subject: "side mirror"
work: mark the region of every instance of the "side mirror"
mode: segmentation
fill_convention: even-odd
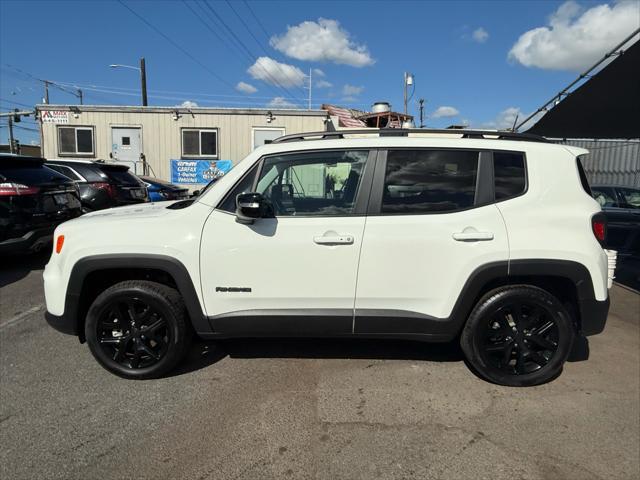
[[[191,195],[191,197],[196,197],[200,195],[201,191],[199,190],[194,190]]]
[[[247,193],[239,194],[236,198],[236,219],[239,223],[248,224],[252,224],[256,218],[274,218],[274,211],[271,202],[261,194],[253,192],[255,193]]]

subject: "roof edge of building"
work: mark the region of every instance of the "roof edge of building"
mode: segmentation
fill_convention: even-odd
[[[201,114],[266,114],[270,112],[275,115],[327,116],[327,110],[285,109],[264,107],[258,108],[207,107],[155,106],[132,106],[110,105],[81,105],[59,104],[38,104],[34,106],[37,111],[58,110],[62,110],[80,112],[119,112],[144,113],[174,113],[172,112],[186,113],[191,112]]]

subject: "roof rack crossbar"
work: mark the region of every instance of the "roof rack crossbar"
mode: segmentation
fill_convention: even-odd
[[[343,139],[345,135],[377,135],[380,137],[407,137],[411,134],[440,134],[448,136],[453,136],[457,135],[463,138],[476,139],[489,139],[512,140],[539,142],[550,142],[545,138],[538,135],[506,131],[463,129],[422,129],[418,128],[410,129],[388,128],[380,129],[362,129],[331,131],[309,132],[282,136],[275,139],[270,143],[284,143],[288,142],[333,139]]]

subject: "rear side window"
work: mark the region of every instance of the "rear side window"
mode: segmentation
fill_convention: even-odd
[[[515,152],[499,152],[497,151],[493,153],[494,163],[495,191],[495,200],[497,201],[515,197],[523,193],[526,188],[526,176],[524,154]]]
[[[38,165],[33,166],[15,167],[7,168],[3,166],[0,170],[0,174],[8,180],[6,181],[23,184],[29,186],[40,185],[50,183],[70,182],[71,180],[65,176],[47,167]]]
[[[615,207],[617,208],[621,206],[616,196],[614,189],[609,187],[600,187],[596,186],[591,189],[592,195],[594,199],[598,202],[601,207]]]
[[[71,168],[65,166],[59,165],[48,165],[48,167],[75,181],[82,181],[82,178],[77,175]]]
[[[87,182],[105,182],[107,177],[100,169],[93,164],[76,162],[66,164],[56,161],[55,165],[67,166],[78,172]]]
[[[592,192],[584,169],[582,163],[581,157],[577,157],[576,162],[577,160],[577,166],[582,186],[585,191],[588,195],[592,195]]]
[[[414,214],[456,211],[474,206],[479,151],[431,150],[388,150],[382,205],[382,214]]]
[[[128,170],[111,168],[103,168],[103,170],[106,174],[114,183],[124,185],[128,185],[139,186],[141,182],[132,174]]]

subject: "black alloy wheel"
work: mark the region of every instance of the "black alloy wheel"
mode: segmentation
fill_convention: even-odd
[[[183,301],[178,291],[168,286],[149,281],[132,280],[115,284],[104,291],[95,299],[88,312],[85,327],[85,335],[92,354],[104,368],[124,378],[143,379],[160,377],[176,366],[186,356],[191,340],[192,332]]]
[[[523,301],[498,307],[485,323],[484,342],[481,353],[487,363],[507,374],[514,375],[521,375],[534,372],[548,364],[558,349],[559,331],[553,313],[546,308],[535,303]]]
[[[116,300],[110,304],[110,308],[105,309],[97,323],[97,333],[98,341],[103,351],[121,366],[132,369],[149,367],[160,361],[167,351],[172,339],[172,332],[163,316],[150,305],[142,299],[133,297]]]
[[[490,291],[479,300],[472,312],[463,330],[460,341],[466,358],[472,369],[485,379],[501,385],[512,386],[532,386],[547,382],[558,376],[571,350],[576,330],[569,314],[560,301],[548,292],[540,288],[528,285],[515,285],[503,287]]]

